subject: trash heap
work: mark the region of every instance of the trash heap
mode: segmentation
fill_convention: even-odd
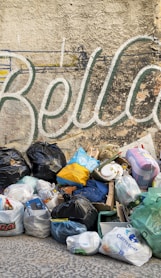
[[[22,234],[42,238],[50,236],[61,244],[66,244],[68,251],[74,254],[91,255],[98,253],[138,266],[142,266],[153,256],[161,259],[161,176],[159,163],[144,146],[129,147],[123,155],[120,146],[109,144],[97,147],[79,148],[67,162],[64,152],[56,145],[38,141],[28,148],[25,155],[14,148],[0,147],[0,236],[13,236]]]

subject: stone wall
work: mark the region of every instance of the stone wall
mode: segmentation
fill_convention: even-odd
[[[117,0],[83,1],[43,0],[15,1],[8,0],[1,2],[0,15],[1,28],[0,37],[0,46],[1,54],[0,62],[1,110],[0,125],[1,129],[0,138],[1,145],[12,144],[24,152],[34,140],[40,140],[57,143],[70,156],[80,145],[85,148],[90,144],[96,146],[106,143],[113,143],[122,146],[138,139],[149,133],[152,135],[158,155],[161,148],[161,142],[160,107],[159,109],[161,84],[160,65],[160,21],[161,15],[160,10],[161,4],[159,0]]]

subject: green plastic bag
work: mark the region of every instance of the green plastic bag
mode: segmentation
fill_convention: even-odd
[[[153,188],[151,188],[147,195],[141,204],[135,208],[130,218],[131,222],[131,225],[135,228],[139,230],[142,236],[150,247],[151,247],[153,255],[156,257],[161,258],[161,189],[159,193],[159,191]]]

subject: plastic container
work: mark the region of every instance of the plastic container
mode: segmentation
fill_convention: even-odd
[[[107,233],[111,231],[113,228],[118,227],[129,227],[130,225],[130,223],[128,222],[100,222],[101,232],[103,237],[106,233]]]

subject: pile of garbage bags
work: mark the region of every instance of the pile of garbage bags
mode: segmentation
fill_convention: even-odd
[[[84,149],[81,145],[67,162],[64,152],[56,145],[38,141],[28,148],[25,155],[13,148],[0,147],[0,236],[13,236],[22,234],[42,238],[50,236],[61,244],[66,244],[68,251],[74,254],[91,255],[98,253],[138,266],[145,264],[153,256],[161,259],[161,222],[160,218],[161,204],[161,176],[159,163],[144,146],[137,146],[129,148],[123,156],[119,146],[109,144],[95,148],[91,147]]]

